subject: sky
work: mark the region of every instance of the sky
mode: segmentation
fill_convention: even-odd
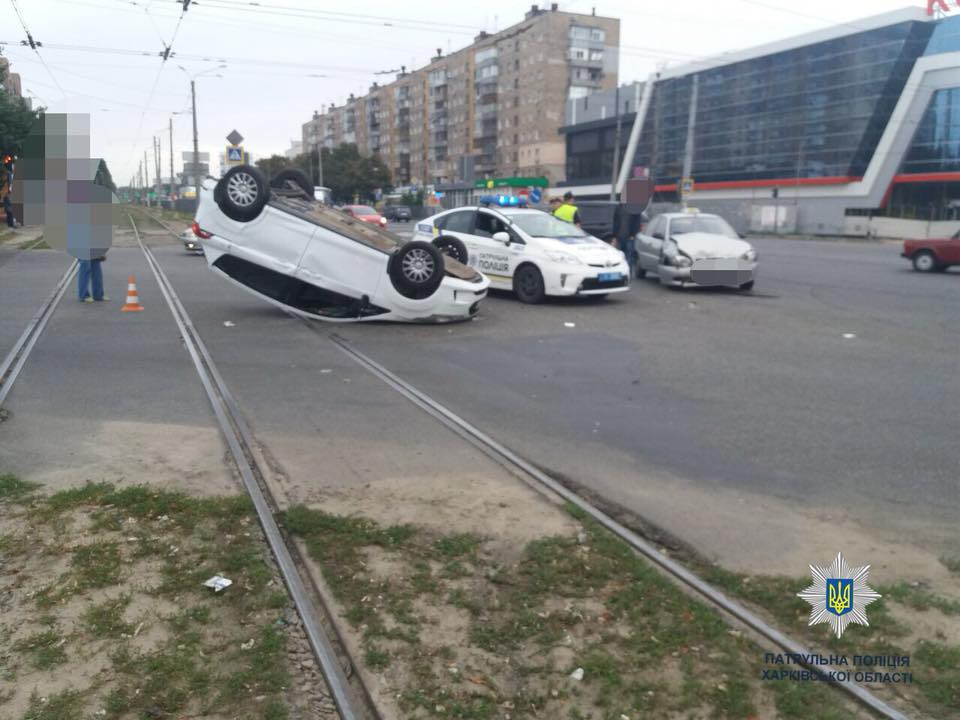
[[[169,123],[172,119],[175,172],[182,167],[181,152],[191,150],[190,77],[196,77],[199,147],[215,156],[223,150],[226,135],[236,129],[255,158],[284,153],[315,109],[366,93],[372,81],[391,81],[400,67],[421,68],[440,47],[445,54],[468,45],[479,31],[496,32],[520,21],[532,3],[503,0],[464,2],[356,0],[348,4],[308,0],[194,0],[183,14],[181,0],[0,0],[0,42],[13,72],[20,72],[24,93],[51,112],[89,113],[91,120],[91,153],[106,160],[118,185],[127,185],[147,151],[152,168],[154,136],[160,137],[164,176],[169,176]],[[620,82],[640,81],[658,69],[753,46],[909,6],[926,7],[926,0],[669,0],[559,0],[559,9],[621,19]],[[36,52],[19,44],[27,37],[23,25],[41,46]],[[164,62],[160,54],[170,46],[170,57]]]

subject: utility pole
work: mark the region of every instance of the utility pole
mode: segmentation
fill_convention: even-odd
[[[199,180],[198,176],[199,160],[198,141],[197,118],[195,86],[195,80],[191,78],[192,119],[193,127],[193,166],[191,175],[195,189],[199,192]]]
[[[616,201],[616,186],[619,173],[620,155],[621,128],[620,97],[620,87],[618,82],[615,94],[615,104],[616,124],[615,137],[611,175],[610,201]]]
[[[696,117],[698,109],[698,86],[699,76],[694,73],[692,84],[692,89],[688,111],[687,122],[687,131],[681,185],[685,179],[692,177],[692,169],[695,139],[696,121]],[[683,208],[687,209],[687,195],[681,191],[681,200]]]
[[[145,195],[149,190],[150,183],[149,176],[149,164],[147,158],[147,152],[145,149],[144,153],[143,164],[145,176],[144,179],[144,185]],[[146,203],[148,206],[150,205],[148,198]]]
[[[160,138],[154,136],[155,152],[155,165],[156,175],[155,179],[156,181],[155,189],[157,200],[159,206],[159,200],[161,193],[161,155]]]
[[[174,174],[173,142],[172,116],[169,120],[169,150],[170,172],[170,189],[171,201],[173,196]]]

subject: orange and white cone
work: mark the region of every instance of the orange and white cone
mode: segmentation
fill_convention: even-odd
[[[137,288],[136,289],[135,277],[131,275],[128,278],[128,286],[126,303],[122,308],[122,312],[134,312],[143,311],[144,309],[139,300]]]

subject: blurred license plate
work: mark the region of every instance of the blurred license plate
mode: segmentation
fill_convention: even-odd
[[[603,282],[608,282],[621,280],[623,278],[623,274],[618,272],[609,272],[605,273],[598,273],[598,281]]]
[[[745,283],[751,279],[750,263],[737,259],[703,259],[694,262],[691,273],[691,279],[696,283],[702,285],[719,285],[736,286]]]

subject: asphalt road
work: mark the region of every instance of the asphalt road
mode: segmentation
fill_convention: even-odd
[[[570,299],[526,307],[502,292],[484,300],[478,319],[457,325],[317,324],[318,333],[206,270],[203,258],[186,254],[168,238],[157,254],[256,432],[290,474],[293,496],[309,497],[312,489],[331,483],[360,486],[374,478],[398,472],[439,476],[444,467],[467,472],[475,461],[432,420],[348,361],[323,336],[334,332],[524,456],[707,548],[726,523],[733,537],[745,510],[722,506],[730,492],[770,499],[771,526],[791,510],[823,510],[871,526],[893,518],[907,526],[955,524],[960,505],[958,452],[960,272],[928,275],[913,273],[894,244],[759,240],[760,274],[754,292],[666,289],[648,279],[605,301]],[[208,412],[162,300],[137,251],[132,248],[108,269],[108,289],[119,311],[126,273],[136,272],[148,312],[141,318],[110,317],[109,323],[83,328],[87,308],[68,302],[58,311],[11,399],[13,415],[82,419],[98,415],[162,423],[181,416],[190,428],[209,424]],[[51,285],[66,264],[51,255],[49,262],[31,262],[36,281],[18,272],[18,288]],[[8,341],[33,312],[16,301],[0,314]],[[754,530],[739,530],[743,548],[758,543]],[[77,357],[100,379],[77,375]],[[800,527],[781,541],[781,549],[803,535]],[[105,361],[92,362],[97,347]]]
[[[960,333],[960,272],[924,276],[911,271],[894,244],[840,243],[772,239],[756,241],[762,264],[753,294],[708,289],[670,290],[648,280],[637,282],[630,292],[601,302],[561,300],[530,308],[503,294],[486,300],[478,321],[446,329],[356,325],[340,331],[360,348],[507,444],[521,448],[532,460],[598,487],[616,464],[619,479],[631,472],[666,472],[711,487],[736,488],[820,506],[884,506],[901,515],[955,519],[960,508],[956,422],[960,408]]]

